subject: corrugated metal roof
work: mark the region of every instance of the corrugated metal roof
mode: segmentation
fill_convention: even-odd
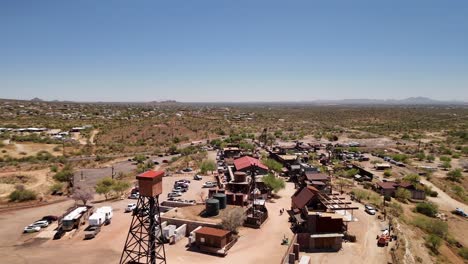
[[[240,170],[245,169],[251,166],[251,165],[255,165],[263,169],[268,170],[268,168],[257,159],[247,156],[245,156],[234,160],[234,165],[236,169],[236,170]]]

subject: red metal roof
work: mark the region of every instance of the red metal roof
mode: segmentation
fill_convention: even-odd
[[[194,232],[197,234],[207,235],[219,237],[223,237],[229,234],[231,232],[226,230],[216,228],[208,227],[203,227]]]
[[[321,173],[311,172],[306,172],[306,178],[310,181],[327,181],[329,180],[329,176],[325,174]]]
[[[137,178],[142,178],[151,179],[161,177],[165,176],[164,175],[164,171],[157,171],[149,170],[151,171],[147,171],[141,174],[137,175]]]
[[[257,159],[253,158],[249,156],[245,156],[234,160],[234,165],[237,171],[238,170],[242,170],[247,168],[251,166],[251,165],[255,165],[263,169],[268,170],[268,168]]]

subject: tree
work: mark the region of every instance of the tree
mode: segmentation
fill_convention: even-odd
[[[430,249],[435,253],[438,253],[438,250],[442,243],[442,239],[438,236],[433,234],[431,234],[427,236],[425,240],[426,240],[426,246]]]
[[[73,199],[77,201],[81,201],[85,207],[88,201],[93,199],[94,194],[92,190],[92,189],[85,187],[87,186],[83,186],[79,185],[81,186],[76,186],[73,191],[72,198]]]
[[[280,190],[285,188],[285,183],[283,179],[276,176],[270,173],[269,174],[263,177],[262,179],[265,185],[271,190],[275,193],[279,192]]]
[[[447,174],[447,179],[452,181],[461,182],[463,175],[461,169],[456,169],[449,171]]]
[[[272,159],[263,159],[262,162],[264,165],[268,167],[270,171],[273,171],[279,173],[281,172],[283,166],[282,165],[282,164]]]
[[[114,180],[114,182],[111,188],[119,197],[122,197],[124,192],[131,186],[130,183],[127,182],[122,180]]]
[[[336,182],[336,184],[340,187],[340,191],[342,194],[343,190],[341,189],[344,189],[342,188],[351,184],[349,180],[342,179],[338,179]]]
[[[392,172],[391,169],[387,169],[388,170],[385,170],[383,175],[385,176],[383,177],[388,177],[392,176]]]
[[[114,180],[109,177],[106,177],[97,182],[95,188],[96,193],[104,195],[106,200],[108,200],[109,194],[112,192],[113,188]]]
[[[346,176],[349,177],[353,177],[359,173],[359,170],[355,168],[351,169],[346,171]]]
[[[145,163],[144,162],[146,159],[147,158],[143,155],[137,155],[134,157],[134,161],[138,163],[139,164]]]
[[[202,174],[206,174],[206,172],[212,172],[216,170],[216,163],[214,161],[210,160],[203,160],[201,164],[200,165],[200,170]]]
[[[406,175],[403,179],[403,180],[408,182],[414,185],[417,185],[420,181],[420,176],[416,174],[410,174]]]
[[[234,207],[236,208],[228,209],[224,210],[224,212],[221,216],[222,221],[221,224],[223,228],[230,231],[234,233],[237,233],[237,229],[241,226],[242,226],[244,222],[246,217],[245,214],[244,209],[240,207]]]
[[[403,202],[411,198],[411,193],[410,191],[403,188],[398,188],[395,194],[395,197],[399,200]]]

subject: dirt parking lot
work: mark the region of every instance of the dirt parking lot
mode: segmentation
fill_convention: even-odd
[[[22,228],[45,215],[51,214],[60,215],[75,202],[70,201],[42,207],[1,214],[0,219],[0,254],[2,258],[2,263],[32,263],[36,264],[49,263],[118,263],[131,220],[131,215],[124,213],[125,206],[135,200],[125,199],[94,204],[95,207],[109,205],[114,208],[114,216],[111,225],[103,227],[97,237],[91,240],[83,240],[83,228],[77,232],[70,232],[60,240],[37,238],[37,234],[21,235]],[[283,208],[289,208],[291,202],[290,198],[294,191],[293,185],[289,182],[285,189],[279,192],[280,198],[266,204],[269,211],[269,218],[260,229],[241,228],[239,240],[224,258],[186,250],[187,237],[175,245],[166,245],[166,253],[169,263],[278,263],[285,253],[286,246],[281,245],[281,240],[284,236],[292,238],[287,214],[280,215],[279,210]],[[370,259],[374,263],[386,263],[384,249],[375,246],[375,236],[381,228],[381,224],[361,210],[355,213],[360,222],[350,224],[350,230],[358,236],[358,244],[345,244],[344,249],[337,253],[325,253],[311,254],[313,263],[347,263],[351,256],[356,263],[372,263],[364,261]],[[181,199],[198,199],[202,183],[208,180],[213,180],[213,176],[204,176],[202,181],[192,181],[188,192],[184,193]],[[165,177],[163,182],[165,190],[161,200],[165,200],[166,195],[176,180],[184,178],[191,179],[190,174]],[[41,236],[48,236],[43,230]]]

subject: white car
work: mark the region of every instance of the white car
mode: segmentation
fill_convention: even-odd
[[[182,193],[180,192],[170,192],[172,193],[168,193],[168,197],[177,197],[182,196]]]
[[[368,214],[373,215],[377,214],[376,213],[376,210],[371,206],[369,205],[365,205],[365,210]]]
[[[30,225],[33,226],[37,226],[41,228],[49,227],[47,226],[49,225],[48,221],[44,220],[41,220],[37,221]]]
[[[125,209],[126,214],[127,212],[131,212],[135,210],[136,209],[136,205],[135,203],[131,203],[130,205],[129,203]]]
[[[38,226],[34,226],[30,225],[30,226],[25,227],[23,233],[28,233],[39,232],[41,229],[42,228]]]
[[[209,181],[203,184],[203,188],[212,188],[217,186],[217,183],[215,182],[211,182]]]

